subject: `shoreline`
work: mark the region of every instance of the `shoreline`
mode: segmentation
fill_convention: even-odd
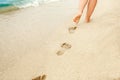
[[[6,7],[0,8],[0,14],[13,11],[18,10],[20,9],[14,6],[8,6],[10,7]]]
[[[45,5],[53,2],[56,2],[56,0],[55,1],[53,0],[54,1],[41,2],[42,3],[38,2],[33,2],[19,5],[14,5],[16,4],[12,5],[14,4],[4,4],[7,6],[4,6],[0,7],[0,13],[3,13],[16,10],[21,9],[23,9],[31,7],[37,7],[41,5]],[[57,0],[57,1],[58,1],[59,0]],[[2,4],[1,3],[1,5],[2,5]]]

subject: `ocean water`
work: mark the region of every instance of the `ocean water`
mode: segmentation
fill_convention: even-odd
[[[23,8],[31,6],[39,6],[40,4],[47,3],[55,1],[60,1],[58,0],[0,0],[0,8],[6,7],[13,6],[20,8]]]

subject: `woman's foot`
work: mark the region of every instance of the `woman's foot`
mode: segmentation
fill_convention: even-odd
[[[78,15],[74,17],[73,22],[76,22],[74,23],[78,24],[81,17],[81,14],[78,14]]]

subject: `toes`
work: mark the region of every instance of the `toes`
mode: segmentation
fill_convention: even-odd
[[[77,15],[73,20],[73,22],[78,23],[81,16],[79,15]]]

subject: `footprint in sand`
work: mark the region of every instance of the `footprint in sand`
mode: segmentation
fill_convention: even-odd
[[[77,28],[78,27],[70,27],[69,29],[69,33],[74,33]]]
[[[63,43],[61,46],[62,48],[69,49],[71,48],[71,45],[67,43]]]
[[[31,79],[34,80],[45,80],[46,79],[46,75],[44,73],[44,75],[36,77],[37,78]]]
[[[41,76],[39,76],[37,77],[31,80],[41,80]]]
[[[72,46],[71,45],[67,43],[63,43],[61,46],[61,48],[56,54],[59,56],[64,54],[66,50],[70,49]]]
[[[41,80],[45,80],[47,76],[44,74],[43,76],[42,74]]]
[[[107,77],[109,78],[101,79],[99,80],[120,80],[120,77],[115,78],[111,77]]]
[[[74,33],[77,28],[78,28],[78,24],[74,23],[72,27],[69,27],[68,31],[70,32],[68,33]]]
[[[119,78],[115,78],[112,80],[120,80],[120,76]]]

